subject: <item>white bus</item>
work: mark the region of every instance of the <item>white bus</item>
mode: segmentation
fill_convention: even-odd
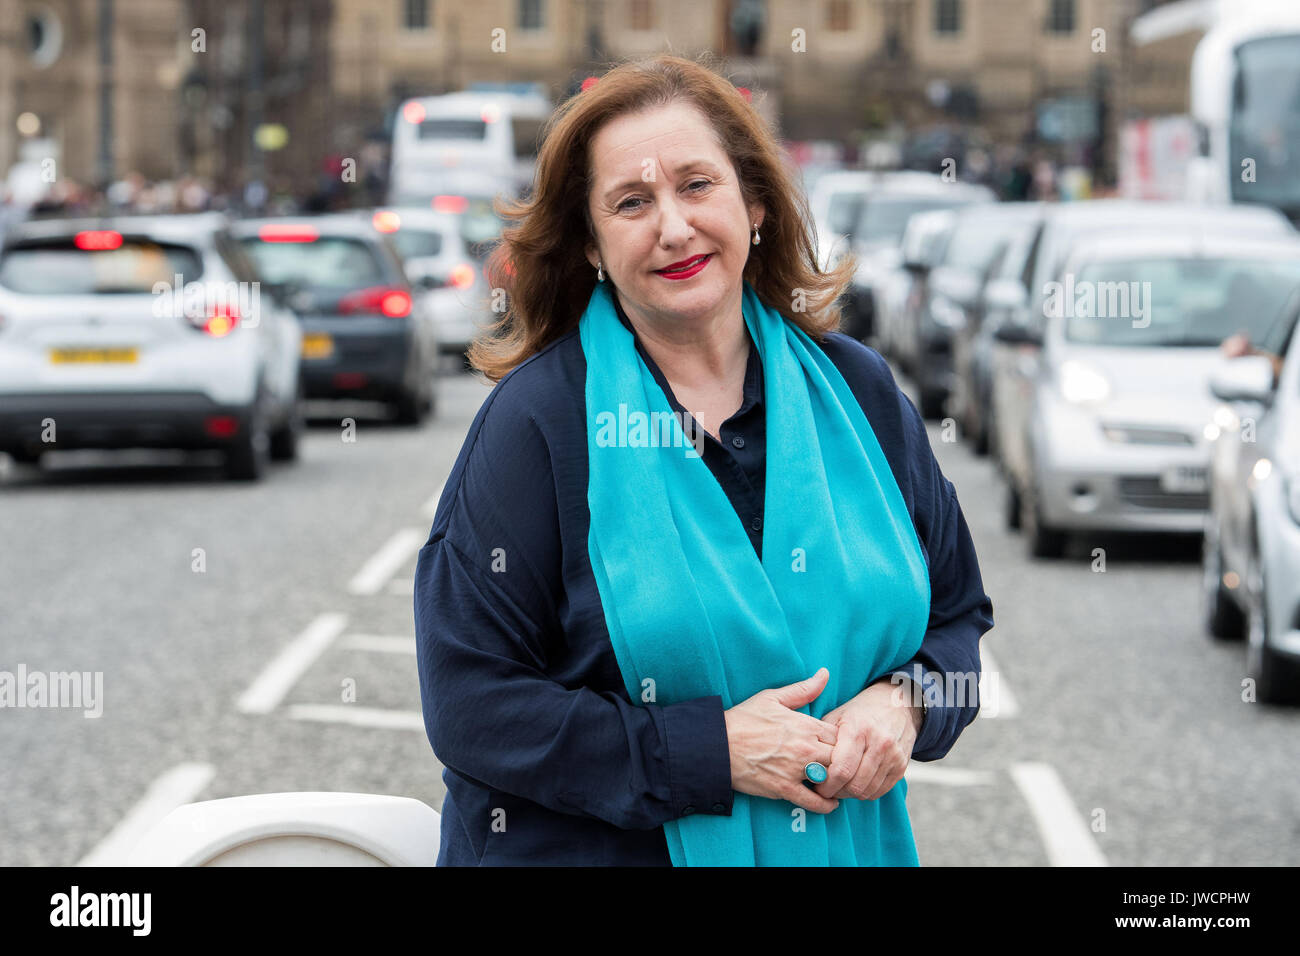
[[[394,122],[388,203],[395,205],[427,204],[436,196],[451,193],[474,196],[491,196],[504,192],[512,196],[526,191],[531,185],[541,129],[553,110],[550,101],[539,92],[514,92],[503,90],[472,90],[449,94],[411,99],[402,103]]]
[[[1300,223],[1300,0],[1183,0],[1156,8],[1134,21],[1130,31],[1136,58],[1157,59],[1149,50],[1175,47],[1194,31],[1204,31],[1194,51],[1184,85],[1186,114],[1150,117],[1129,122],[1121,132],[1120,153],[1121,191],[1132,198],[1179,198],[1208,202],[1253,202],[1274,206]]]

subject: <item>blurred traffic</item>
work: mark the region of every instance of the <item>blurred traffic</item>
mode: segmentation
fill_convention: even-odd
[[[1073,747],[1078,723],[1107,720],[1117,703],[1064,701],[1089,681],[1119,680],[1131,661],[1087,656],[1101,598],[1083,575],[1118,565],[1133,583],[1114,587],[1112,642],[1142,657],[1146,681],[1163,661],[1224,687],[1223,702],[1300,703],[1300,128],[1300,6],[1259,0],[1190,19],[1193,4],[1131,4],[1124,27],[1136,53],[1184,45],[1189,52],[1178,82],[1184,113],[1144,113],[1135,94],[1122,117],[1101,97],[1081,116],[1061,97],[1045,103],[1034,132],[1019,143],[996,138],[969,115],[959,90],[933,79],[924,91],[943,121],[878,123],[856,137],[785,139],[788,161],[803,185],[822,267],[855,261],[840,331],[883,353],[928,424],[933,446],[969,517],[1000,627],[1024,654],[996,654],[1044,709],[1078,707],[1051,746]],[[304,160],[315,176],[274,177],[264,155],[238,180],[188,167],[165,179],[112,169],[95,185],[40,177],[40,146],[10,164],[0,204],[0,497],[17,528],[25,508],[49,517],[68,502],[98,528],[143,527],[146,539],[208,507],[188,486],[231,481],[237,500],[209,523],[230,535],[247,514],[249,542],[286,549],[264,569],[278,581],[313,588],[330,570],[291,541],[320,517],[376,502],[377,515],[344,520],[331,559],[347,562],[353,542],[408,521],[349,582],[350,595],[393,595],[402,606],[375,612],[391,631],[408,626],[410,595],[387,581],[412,561],[432,512],[404,520],[393,501],[433,500],[488,389],[468,371],[465,352],[477,337],[492,334],[506,303],[488,279],[489,258],[508,224],[503,207],[528,195],[546,122],[589,73],[580,69],[564,83],[409,83],[362,137]],[[404,778],[403,762],[375,736],[357,744],[436,808],[441,784],[432,772]],[[1297,712],[1280,708],[1285,725],[1258,728],[1262,775],[1287,763],[1275,740],[1294,742]],[[10,654],[68,622],[23,606],[28,632],[6,634]],[[1115,841],[1107,849],[1128,862],[1163,860],[1186,850],[1173,836],[1153,849]],[[419,706],[406,669],[381,681],[399,709]],[[43,861],[69,863],[98,839],[91,830],[65,842]],[[1084,3],[1047,5],[1087,43]],[[1043,853],[1008,835],[1008,859],[1039,863]],[[962,864],[982,848],[977,840],[946,858],[938,845],[929,859]],[[264,787],[265,765],[238,777],[230,792]],[[347,460],[338,446],[359,423],[369,436]],[[121,457],[142,449],[203,454],[195,459]],[[972,5],[917,4],[916,20]],[[40,523],[20,525],[32,550],[45,545]],[[920,775],[915,798],[940,820]],[[132,501],[134,484],[146,486],[154,506]],[[1274,851],[1277,862],[1297,863],[1293,844]],[[1295,783],[1282,783],[1276,805],[1289,806]],[[763,80],[762,57],[739,57]],[[1104,776],[1100,762],[1069,783]],[[1232,843],[1201,862],[1226,862]]]

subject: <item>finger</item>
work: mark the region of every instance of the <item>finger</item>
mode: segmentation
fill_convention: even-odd
[[[829,670],[823,666],[812,677],[781,688],[776,689],[777,700],[785,706],[791,709],[797,709],[810,703],[817,698],[825,687],[829,677]]]
[[[816,787],[817,793],[829,798],[840,792],[858,774],[865,747],[863,735],[849,728],[843,728],[832,749],[831,762],[828,766],[828,778]]]
[[[810,811],[824,814],[832,812],[839,807],[839,800],[826,798],[816,793],[813,789],[798,784],[788,789],[784,796],[791,803]]]
[[[881,761],[879,773],[868,785],[866,799],[873,800],[878,799],[888,793],[904,774],[907,766],[906,761],[900,760],[897,754],[889,754]]]
[[[800,714],[804,719],[801,723],[814,733],[817,739],[826,745],[834,745],[839,735],[840,730],[838,725]]]

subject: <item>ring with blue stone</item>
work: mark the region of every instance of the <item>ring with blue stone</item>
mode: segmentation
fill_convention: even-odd
[[[811,762],[806,764],[804,769],[805,779],[814,784],[819,784],[824,782],[828,777],[828,771],[826,767],[818,762]]]

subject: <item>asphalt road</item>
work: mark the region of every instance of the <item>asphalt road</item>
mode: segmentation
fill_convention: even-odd
[[[60,865],[117,859],[139,829],[177,803],[274,791],[348,791],[407,795],[439,808],[444,794],[438,764],[423,733],[412,637],[412,575],[439,490],[487,388],[463,375],[442,380],[437,418],[419,429],[395,427],[367,407],[320,407],[297,464],[279,465],[259,485],[228,484],[204,458],[139,453],[59,453],[38,469],[7,468],[0,478],[0,670],[102,672],[102,716],[87,719],[78,709],[0,708],[0,865]],[[1243,701],[1244,648],[1208,640],[1199,621],[1199,544],[1185,539],[1086,539],[1061,561],[1031,561],[1018,538],[1002,527],[1002,491],[992,467],[933,426],[930,437],[972,528],[997,624],[985,639],[984,710],[943,761],[911,765],[909,805],[923,865],[1297,865],[1300,853],[1300,711]],[[357,417],[356,442],[343,441],[340,418]],[[1105,549],[1103,572],[1092,549]]]

